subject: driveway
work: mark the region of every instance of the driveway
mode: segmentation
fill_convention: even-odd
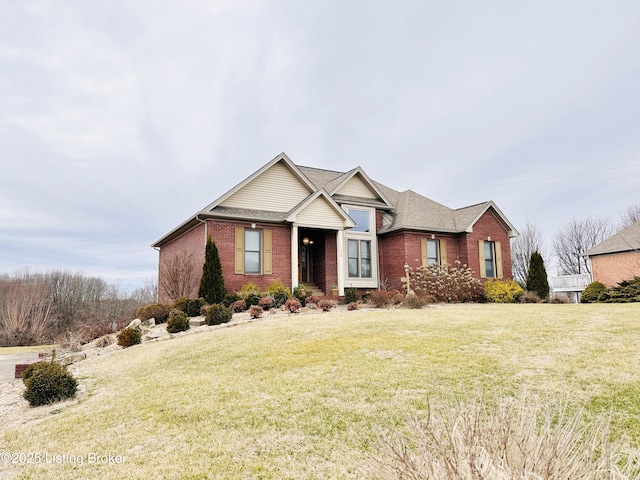
[[[15,365],[27,363],[38,360],[38,352],[28,352],[30,353],[8,354],[0,354],[0,383],[4,383],[12,381],[15,379]]]

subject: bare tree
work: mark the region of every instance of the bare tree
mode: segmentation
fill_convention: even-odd
[[[523,284],[526,283],[531,255],[535,251],[543,253],[543,238],[540,232],[537,228],[534,221],[528,220],[524,229],[520,231],[520,235],[511,241],[511,255],[513,274],[515,280]]]
[[[177,254],[167,262],[161,265],[159,279],[160,296],[173,300],[183,297],[190,297],[194,291],[197,291],[198,281],[199,280],[194,269],[193,253],[182,252]]]
[[[562,274],[570,275],[591,273],[588,261],[584,254],[589,249],[598,244],[613,234],[614,230],[611,223],[608,219],[600,217],[582,217],[580,218],[574,218],[555,234],[553,241],[553,250],[558,260],[558,264]]]
[[[24,273],[2,282],[1,288],[2,292],[2,328],[1,332],[2,342],[8,345],[28,344],[42,341],[46,332],[51,328],[55,320],[52,316],[53,303],[46,285],[42,276]]]
[[[636,204],[629,206],[621,215],[620,225],[620,229],[623,229],[639,221],[640,221],[640,203],[636,203]]]

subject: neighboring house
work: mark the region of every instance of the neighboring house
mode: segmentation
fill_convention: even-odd
[[[227,291],[236,291],[250,280],[263,289],[277,278],[289,287],[313,284],[324,293],[337,284],[341,296],[345,288],[376,289],[382,286],[401,289],[405,263],[414,268],[428,263],[453,264],[457,260],[470,267],[478,278],[512,278],[510,238],[519,235],[509,221],[492,201],[454,210],[426,198],[410,190],[399,192],[374,181],[359,167],[343,172],[298,166],[282,153],[209,205],[192,216],[153,244],[159,251],[159,286],[168,265],[179,254],[190,253],[193,260],[192,270],[197,279],[201,276],[206,238],[210,235],[218,248]],[[190,295],[197,296],[197,284]],[[161,290],[160,300],[168,300]]]
[[[607,287],[615,286],[622,281],[640,277],[640,221],[638,221],[585,252],[586,256],[590,259],[592,280],[601,282]]]

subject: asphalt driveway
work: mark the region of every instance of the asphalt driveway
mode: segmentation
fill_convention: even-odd
[[[12,381],[15,379],[15,365],[18,364],[28,363],[32,361],[38,360],[39,352],[28,352],[30,353],[6,354],[0,354],[0,383],[4,383]]]

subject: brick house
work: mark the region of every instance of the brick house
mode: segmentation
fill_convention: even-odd
[[[622,281],[640,277],[640,220],[588,250],[585,254],[590,259],[592,280],[601,282],[607,287],[615,286]]]
[[[492,201],[453,210],[409,190],[399,192],[374,181],[360,167],[344,172],[297,166],[283,152],[212,203],[196,213],[151,245],[159,251],[159,286],[171,261],[179,254],[191,253],[193,277],[200,277],[204,260],[204,249],[208,235],[215,241],[221,260],[227,291],[236,291],[250,280],[263,289],[277,278],[292,289],[301,283],[327,293],[332,285],[337,285],[342,296],[345,288],[376,289],[382,285],[400,289],[405,263],[415,267],[429,263],[453,264],[457,260],[471,268],[479,278],[512,278],[510,238],[519,235],[509,221]],[[198,285],[193,284],[191,296],[197,296]],[[160,301],[169,301],[161,290]]]

